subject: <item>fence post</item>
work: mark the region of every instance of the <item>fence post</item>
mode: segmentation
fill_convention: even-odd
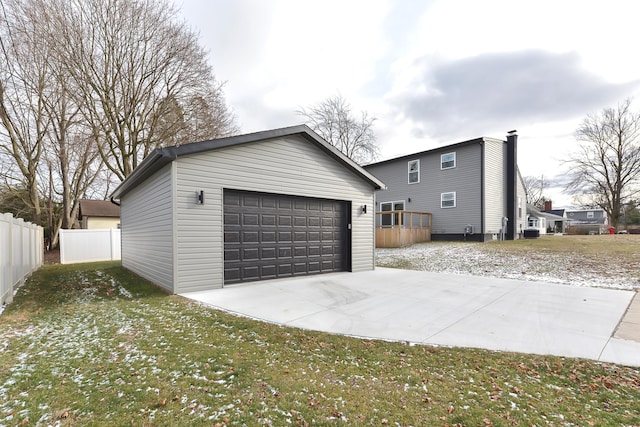
[[[8,238],[10,248],[9,255],[9,269],[8,291],[5,303],[9,304],[9,303],[13,302],[13,292],[15,279],[14,277],[15,273],[14,268],[15,249],[14,244],[13,228],[14,224],[13,218],[13,214],[7,213],[5,217],[9,224],[8,231],[9,229],[9,234]]]
[[[65,264],[65,252],[64,247],[65,249],[64,240],[64,235],[66,230],[61,228],[60,230],[59,228],[59,242],[60,258],[60,262],[61,264]]]
[[[115,229],[111,228],[110,231],[110,259],[113,261],[115,258],[115,243],[114,245],[115,239]]]

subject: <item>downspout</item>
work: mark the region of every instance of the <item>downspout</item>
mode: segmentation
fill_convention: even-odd
[[[485,145],[483,139],[480,143],[481,149],[481,162],[480,191],[481,202],[480,207],[480,213],[481,217],[480,219],[481,229],[480,228],[481,237],[480,235],[481,242],[485,242]]]

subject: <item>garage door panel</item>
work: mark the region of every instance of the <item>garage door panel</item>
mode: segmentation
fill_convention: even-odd
[[[282,198],[278,200],[278,208],[283,209],[290,209],[292,208],[291,199],[282,199]]]
[[[283,259],[292,258],[293,252],[291,247],[279,247],[278,250],[278,257],[279,259]]]
[[[276,267],[278,267],[278,276],[280,277],[285,276],[289,276],[291,275],[293,270],[292,266],[293,265],[289,263],[287,264],[280,264]]]
[[[267,279],[276,278],[277,276],[277,266],[273,264],[270,265],[262,266],[261,271],[261,275],[262,279]]]
[[[224,236],[225,243],[233,243],[240,242],[240,232],[238,231],[225,231]]]
[[[254,213],[244,213],[242,216],[243,220],[241,225],[248,226],[257,226],[258,224],[259,215]]]
[[[242,261],[257,261],[260,259],[259,254],[259,250],[256,246],[256,248],[243,248],[242,251]]]
[[[262,207],[265,208],[275,208],[277,205],[277,200],[275,197],[265,196],[262,199]]]
[[[261,234],[261,243],[276,243],[276,233],[273,231],[262,231]]]
[[[242,234],[242,243],[255,243],[259,242],[259,232],[257,231],[243,231]]]
[[[282,231],[278,232],[278,239],[277,241],[281,243],[284,242],[290,242],[294,241],[292,239],[293,235],[292,232],[288,231]]]
[[[345,202],[279,195],[225,190],[224,194],[225,262],[225,284],[245,281],[340,271],[345,267],[346,243],[346,235]]]
[[[290,215],[282,215],[278,216],[278,225],[281,226],[292,226],[293,223],[292,218]]]
[[[275,226],[276,224],[276,216],[273,214],[262,214],[261,218],[263,227],[264,226]]]
[[[240,256],[240,251],[237,247],[233,249],[225,249],[224,254],[224,260],[227,261],[227,260],[232,261],[238,261],[241,259]]]
[[[230,225],[239,225],[240,223],[240,215],[237,213],[225,213],[224,216],[224,223]]]
[[[273,247],[263,248],[265,247],[261,248],[260,259],[265,260],[275,260],[277,252],[275,247]]]

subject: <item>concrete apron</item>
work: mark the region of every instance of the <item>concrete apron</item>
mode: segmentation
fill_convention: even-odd
[[[282,325],[346,335],[433,345],[482,348],[494,350],[584,358],[640,367],[640,342],[613,336],[635,293],[631,291],[581,287],[516,280],[381,268],[372,271],[355,273],[338,273],[256,282],[207,291],[187,293],[183,296],[223,310]]]

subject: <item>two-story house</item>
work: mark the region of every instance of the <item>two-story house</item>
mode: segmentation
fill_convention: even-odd
[[[371,164],[364,168],[386,184],[388,189],[376,191],[376,211],[401,210],[432,213],[432,240],[465,240],[484,241],[502,239],[511,240],[520,238],[526,226],[526,190],[517,165],[517,136],[514,131],[509,133],[506,140],[483,137]]]
[[[583,210],[567,210],[566,215],[568,222],[566,232],[569,234],[604,234],[608,232],[608,218],[606,212],[602,209],[585,209]]]

